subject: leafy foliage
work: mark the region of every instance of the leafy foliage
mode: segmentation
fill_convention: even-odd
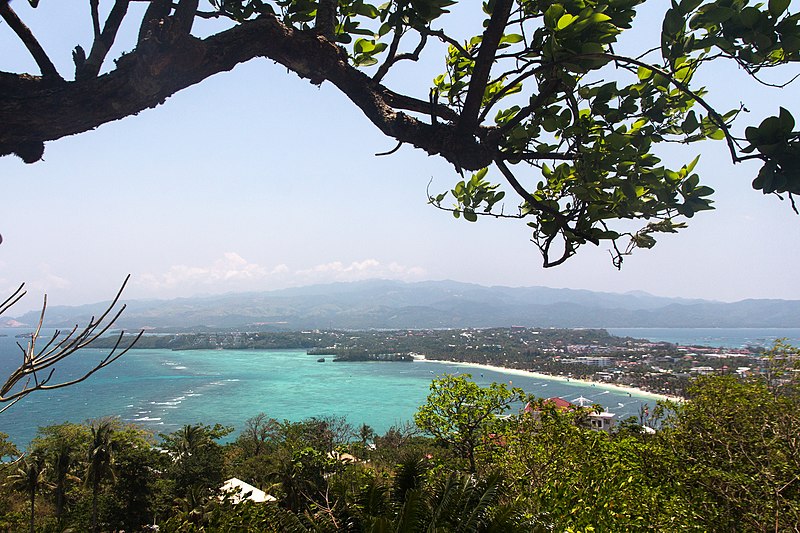
[[[520,389],[509,390],[504,384],[493,383],[489,388],[483,388],[472,381],[470,375],[450,376],[433,380],[430,387],[431,391],[426,402],[415,415],[415,423],[424,431],[432,435],[437,440],[453,447],[457,454],[468,461],[471,473],[476,470],[475,454],[489,444],[489,434],[497,425],[497,416],[502,414],[523,397]]]
[[[610,434],[588,429],[585,409],[559,409],[551,402],[528,398],[531,408],[506,409],[508,402],[519,394],[502,386],[480,387],[464,377],[446,377],[433,382],[431,396],[417,416],[436,438],[421,438],[397,427],[374,439],[375,449],[365,447],[355,434],[329,448],[329,421],[276,422],[264,416],[255,417],[236,441],[223,445],[215,441],[229,431],[221,426],[196,424],[162,437],[166,453],[159,453],[139,430],[115,422],[112,427],[114,477],[105,477],[98,494],[98,524],[102,530],[136,530],[156,516],[162,531],[365,531],[506,531],[792,531],[800,519],[799,457],[796,436],[800,429],[797,349],[779,343],[768,356],[764,377],[743,380],[724,375],[699,378],[692,385],[688,402],[664,402],[653,410],[656,433],[645,432],[632,420]],[[4,512],[0,524],[13,530],[29,529],[32,517],[42,530],[89,530],[93,493],[82,481],[90,461],[89,451],[103,435],[103,421],[90,425],[63,424],[42,429],[24,461],[4,470],[0,494]],[[218,497],[219,479],[237,476],[278,497],[277,503],[238,502]],[[74,444],[73,460],[69,461],[64,514],[54,521],[58,439]],[[240,459],[254,450],[252,438],[267,435],[252,462]],[[186,475],[188,458],[198,458],[191,481]],[[464,450],[473,450],[475,463],[465,462]],[[363,454],[363,459],[347,458],[346,451]],[[273,473],[258,482],[264,470]],[[122,505],[128,498],[137,508]]]
[[[185,19],[200,16],[227,19],[253,47],[234,46],[230,53],[248,50],[233,62],[265,55],[315,83],[333,82],[385,135],[445,157],[463,177],[451,190],[429,196],[430,203],[472,223],[482,216],[520,219],[527,224],[547,266],[560,265],[586,244],[609,244],[616,266],[636,248],[651,248],[660,234],[677,232],[698,212],[713,209],[712,191],[694,171],[697,157],[680,162],[661,162],[663,143],[693,144],[711,139],[725,142],[733,163],[755,160],[763,165],[752,185],[760,191],[793,197],[800,189],[800,139],[794,118],[786,105],[756,126],[740,127],[745,104],[733,110],[715,108],[712,90],[696,82],[714,65],[733,63],[744,76],[760,81],[764,72],[800,61],[800,17],[788,0],[674,0],[668,3],[651,1],[647,7],[664,9],[660,32],[643,33],[636,18],[647,0],[491,0],[482,3],[483,21],[466,39],[455,38],[446,15],[457,9],[477,8],[476,3],[453,0],[393,0],[377,5],[364,0],[211,0],[212,13],[195,12],[197,4],[184,0],[175,5],[153,2],[141,25],[139,47],[124,59],[148,69],[150,63],[177,61],[174,51],[183,46],[206,46],[190,36]],[[393,68],[418,61],[436,40],[445,47],[443,72],[434,77],[426,99],[400,94],[384,84]],[[33,131],[12,142],[0,139],[0,154],[16,153],[28,162],[41,158],[41,133]],[[19,30],[48,82],[61,76],[27,33]],[[97,50],[108,50],[120,19],[109,17],[109,36],[97,35]],[[128,115],[159,102],[132,102]],[[200,80],[187,74],[185,84],[163,89],[170,93]],[[231,68],[227,63],[203,66],[209,73]],[[67,124],[45,140],[75,132]],[[103,116],[86,120],[87,128],[111,119]],[[624,46],[635,48],[629,56],[616,52]],[[19,91],[30,91],[20,78]],[[103,56],[85,60],[102,63]]]

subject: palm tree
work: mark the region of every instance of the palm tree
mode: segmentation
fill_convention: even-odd
[[[64,511],[67,482],[71,480],[77,480],[77,478],[69,474],[77,459],[75,444],[67,440],[59,440],[56,444],[50,455],[50,459],[56,503],[56,518],[60,520]]]
[[[30,503],[30,533],[35,532],[35,500],[36,494],[44,482],[44,476],[46,468],[44,458],[38,454],[22,457],[15,473],[9,476],[8,484],[15,489],[28,494]]]
[[[205,448],[211,445],[212,441],[205,427],[202,424],[194,425],[189,424],[182,427],[179,433],[179,437],[176,443],[176,460],[181,461],[197,454]]]
[[[114,477],[113,462],[115,444],[113,438],[115,427],[113,418],[92,422],[91,429],[91,440],[88,452],[88,459],[85,484],[91,484],[92,490],[92,531],[98,532],[97,517],[98,511],[97,500],[101,484],[105,479]]]

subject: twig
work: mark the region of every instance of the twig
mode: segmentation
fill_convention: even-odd
[[[40,336],[45,316],[47,301],[45,297],[37,326],[25,349],[20,346],[23,353],[22,363],[8,378],[0,389],[0,403],[7,403],[0,412],[6,409],[18,400],[36,390],[51,390],[69,386],[83,381],[97,371],[114,362],[132,348],[144,332],[140,332],[124,349],[119,350],[125,331],[120,333],[112,349],[96,365],[79,377],[72,380],[50,384],[56,369],[51,367],[81,349],[87,347],[110,329],[125,309],[124,304],[112,317],[112,313],[130,277],[127,276],[115,298],[96,320],[93,316],[87,325],[76,335],[78,328],[77,324],[64,339],[56,343],[58,330],[42,349],[37,350],[36,343]],[[0,312],[5,311],[21,297],[22,286],[0,306]],[[46,376],[43,380],[38,374],[49,369]],[[11,391],[22,384],[16,391]]]
[[[387,156],[392,154],[396,152],[400,149],[404,142],[400,141],[399,141],[397,145],[392,149],[386,152],[384,152],[376,153],[375,156]]]

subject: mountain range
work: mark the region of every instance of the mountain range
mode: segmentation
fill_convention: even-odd
[[[729,303],[706,300],[658,297],[644,292],[614,293],[540,287],[485,286],[449,281],[431,281],[412,283],[383,280],[372,280],[349,283],[336,283],[253,293],[243,293],[165,300],[126,300],[127,308],[116,325],[126,329],[146,329],[176,331],[245,329],[252,330],[353,329],[410,329],[519,326],[540,327],[800,327],[800,300],[752,299]],[[85,323],[104,308],[104,302],[89,305],[48,307],[45,326],[63,328]],[[3,321],[0,325],[35,325],[39,317],[39,312],[31,312]]]

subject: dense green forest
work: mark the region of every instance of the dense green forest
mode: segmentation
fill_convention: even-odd
[[[691,383],[685,403],[664,403],[635,419],[624,420],[610,433],[591,430],[587,421],[592,409],[561,408],[500,384],[482,388],[463,376],[438,378],[412,424],[377,435],[368,425],[354,426],[341,418],[313,418],[297,422],[279,421],[262,414],[250,419],[234,438],[233,428],[201,423],[158,437],[114,419],[44,427],[18,460],[2,464],[0,491],[0,531],[142,531],[157,523],[160,531],[539,531],[798,531],[800,516],[800,392],[794,352],[781,347],[773,352],[771,372],[746,381],[729,376],[702,377]],[[270,503],[236,502],[218,492],[224,480],[236,477],[278,498]],[[18,455],[12,444],[2,440],[4,456]]]

